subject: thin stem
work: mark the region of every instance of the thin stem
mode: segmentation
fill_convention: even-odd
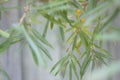
[[[29,7],[28,4],[25,8],[24,6],[24,11],[23,15],[20,20],[19,23],[19,25],[22,25],[24,21],[26,16],[27,16],[27,14],[29,11]]]

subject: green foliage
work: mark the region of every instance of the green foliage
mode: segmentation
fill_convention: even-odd
[[[54,28],[54,24],[58,26],[61,37],[60,37],[62,41],[69,45],[67,49],[66,50],[67,55],[66,55],[57,62],[53,67],[50,72],[54,72],[55,76],[62,72],[64,74],[64,78],[66,73],[67,67],[69,71],[69,80],[73,80],[73,74],[74,74],[77,80],[85,79],[84,78],[84,77],[89,67],[92,66],[90,70],[94,70],[97,66],[102,65],[109,65],[108,61],[112,60],[112,58],[111,53],[110,53],[102,46],[104,42],[104,40],[111,40],[114,38],[115,40],[119,40],[119,31],[116,31],[116,29],[112,27],[112,23],[116,18],[118,15],[120,11],[120,4],[119,6],[120,1],[118,0],[54,0],[47,2],[42,3],[42,5],[39,1],[29,0],[27,2],[28,9],[25,9],[25,11],[20,23],[11,27],[6,31],[0,30],[0,34],[1,38],[6,38],[0,41],[0,53],[3,52],[13,45],[14,44],[23,41],[29,46],[32,55],[36,65],[39,65],[39,62],[42,66],[46,66],[46,61],[45,57],[51,60],[52,60],[52,58],[48,50],[47,51],[47,47],[49,47],[53,49],[54,46],[51,45],[47,39],[46,41],[47,30],[50,29],[52,30]],[[40,16],[44,17],[47,21],[44,27],[43,34],[39,33],[39,31],[31,24],[42,24],[42,21],[37,20]],[[65,34],[70,33],[69,37]],[[0,4],[0,10],[3,9]],[[0,12],[0,17],[1,15],[1,10]]]

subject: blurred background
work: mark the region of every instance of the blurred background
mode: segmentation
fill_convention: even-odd
[[[58,37],[59,37],[59,33],[57,28],[55,27],[52,32],[50,29],[49,29],[47,37],[52,45],[54,45],[55,50],[49,50],[51,54],[53,57],[53,61],[49,61],[48,59],[48,62],[50,66],[46,67],[47,68],[40,66],[36,66],[34,62],[31,54],[30,53],[28,48],[24,48],[24,49],[21,53],[19,46],[20,48],[21,44],[17,44],[13,46],[4,54],[0,55],[0,64],[7,72],[12,80],[61,80],[61,78],[60,76],[54,77],[55,76],[49,73],[51,72],[49,72],[52,66],[64,55],[65,55],[64,44],[62,44]],[[23,10],[21,9],[15,9],[11,10],[8,10],[6,14],[2,14],[2,20],[0,20],[0,29],[7,30],[13,23],[17,23],[20,19],[23,13]],[[114,58],[117,59],[119,59],[120,57],[120,42],[116,42],[110,43],[112,42],[106,42],[106,46],[105,44],[106,49],[112,53]],[[5,6],[9,7],[19,6],[23,6],[24,8],[24,0],[10,0],[10,3],[6,3]],[[115,25],[119,27],[120,27],[120,14],[115,21],[114,24]],[[113,80],[120,80],[120,74],[118,74],[113,77]],[[42,27],[44,24],[40,25],[35,25],[38,29],[39,31],[43,30]],[[39,18],[44,22],[45,22],[44,18]]]

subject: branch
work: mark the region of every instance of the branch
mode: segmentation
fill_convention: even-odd
[[[28,11],[29,13],[29,7],[28,4],[25,8],[24,6],[24,13],[22,17],[20,18],[19,25],[22,25],[24,20],[25,20],[25,16],[26,18]]]

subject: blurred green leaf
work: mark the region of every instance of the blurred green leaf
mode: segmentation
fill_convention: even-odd
[[[50,47],[53,48],[53,46],[49,43],[50,42],[46,40],[36,29],[32,28],[32,31],[36,38],[40,40],[41,42]]]
[[[72,65],[71,65],[75,75],[77,79],[78,80],[79,80],[79,75],[77,71],[78,71],[75,64],[74,63],[72,59],[71,62]]]
[[[67,43],[71,42],[75,37],[76,34],[74,32],[68,37],[67,42]]]
[[[35,17],[31,17],[33,18],[30,18],[30,22],[36,24],[42,24],[42,22],[36,18]]]
[[[107,29],[109,26],[110,28],[110,25],[114,19],[118,16],[120,11],[118,10],[120,9],[116,9],[114,13],[113,12],[107,22],[104,23],[106,24],[102,25],[104,26],[100,28],[102,29],[99,30],[99,33],[101,33]]]
[[[67,62],[63,68],[64,68],[63,71],[63,79],[65,77],[66,73],[67,66],[69,62]]]
[[[42,44],[39,43],[36,43],[36,44],[38,48],[41,49],[49,59],[52,60],[52,58],[48,50],[44,46],[42,46]],[[36,41],[37,42],[37,41]]]
[[[7,40],[0,44],[0,53],[1,53],[7,50],[10,46],[10,39]]]
[[[61,58],[52,68],[50,72],[54,72],[52,71],[56,69],[55,68],[66,60],[67,60],[68,57],[64,56],[66,57]]]
[[[79,67],[80,68],[81,68],[81,64],[79,62],[78,58],[74,55],[72,55],[73,60],[74,64],[78,65]]]
[[[22,31],[23,31],[24,35],[26,38],[26,39],[28,42],[31,48],[33,49],[37,56],[37,59],[42,63],[40,64],[45,65],[42,55],[39,53],[39,49],[38,48],[34,42],[34,40],[33,42],[31,38],[25,29],[24,26],[20,26]]]
[[[59,69],[55,74],[55,76],[59,74],[58,73],[62,72],[63,71],[64,71],[68,64],[69,63],[67,59],[65,62],[64,60],[63,64],[62,62]]]
[[[76,46],[77,39],[77,35],[76,35],[73,41],[72,49],[73,51]]]
[[[82,78],[85,73],[86,70],[88,66],[91,61],[91,57],[88,53],[88,56],[87,54],[83,62],[80,72],[81,78]]]
[[[11,35],[10,34],[0,29],[0,35],[2,35],[2,36],[7,38]]]
[[[43,35],[41,36],[46,37],[49,24],[49,21],[47,21],[45,27],[44,28]]]
[[[95,68],[95,60],[92,60],[92,65],[91,70],[92,72]]]
[[[75,1],[77,0],[70,0],[69,3],[79,9],[84,13],[85,12],[81,5],[77,2]]]
[[[69,80],[72,80],[72,64],[69,64]]]
[[[86,39],[86,37],[82,31],[79,35],[82,43],[84,46],[86,50],[87,50],[89,46],[89,41],[88,43],[89,39],[90,38]]]
[[[63,32],[64,29],[61,27],[59,27],[60,34],[63,41],[65,40],[64,30]]]
[[[37,65],[39,65],[39,61],[36,54],[34,50],[29,46],[30,49],[35,63]]]
[[[50,22],[50,29],[52,30],[54,26],[54,23],[52,22]]]
[[[61,27],[67,27],[61,23],[56,19],[52,16],[48,14],[42,14],[45,18],[54,23],[60,26]]]

